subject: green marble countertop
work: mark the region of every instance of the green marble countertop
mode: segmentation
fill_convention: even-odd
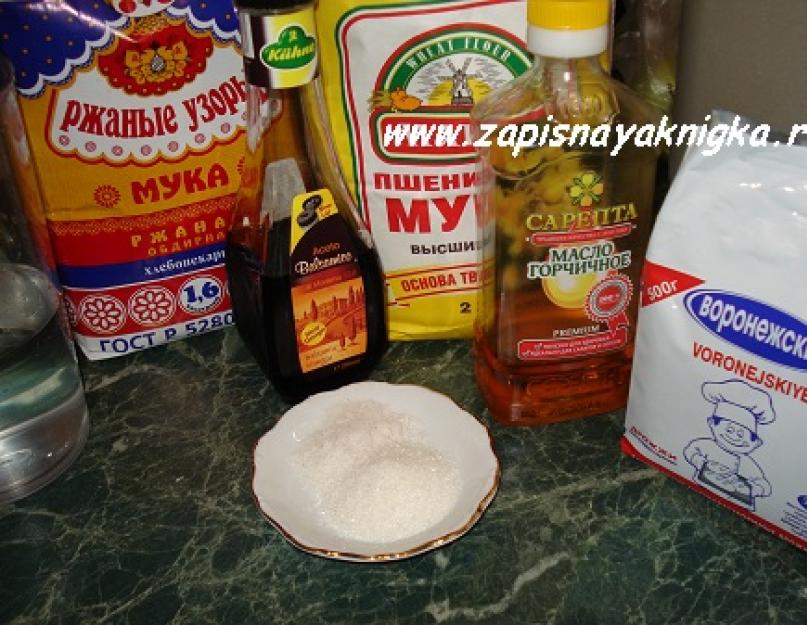
[[[629,624],[746,625],[807,623],[807,555],[619,453],[622,414],[535,429],[492,428],[503,469],[502,487],[488,512],[468,535],[445,548],[402,562],[380,565],[333,562],[295,551],[255,510],[250,489],[252,446],[285,410],[232,330],[85,367],[92,427],[87,447],[73,467],[53,485],[16,505],[0,507],[0,622],[18,625],[73,624],[327,624],[344,623],[422,624]],[[474,385],[468,344],[460,341],[395,345],[375,375],[375,379],[426,385],[447,394],[471,412],[489,419]]]

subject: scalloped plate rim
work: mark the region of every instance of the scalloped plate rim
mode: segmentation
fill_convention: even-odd
[[[478,502],[465,523],[448,532],[436,536],[423,543],[405,550],[397,551],[380,551],[376,553],[357,553],[320,546],[310,545],[297,538],[294,533],[275,518],[256,492],[256,481],[258,470],[257,452],[261,442],[274,433],[278,424],[290,413],[299,411],[308,399],[288,409],[277,421],[274,426],[260,437],[253,448],[253,454],[251,487],[253,500],[263,518],[273,526],[287,542],[303,552],[329,559],[356,562],[378,563],[399,561],[419,555],[444,546],[460,538],[471,530],[481,518],[497,494],[501,481],[501,464],[495,450],[494,439],[488,426],[458,404],[449,396],[424,386],[409,384],[398,384],[376,381],[364,381],[314,395],[309,399],[326,395],[343,395],[355,387],[363,385],[371,385],[386,386],[404,389],[408,388],[421,393],[425,392],[433,394],[453,404],[457,411],[477,424],[487,436],[488,446],[494,468],[491,486]]]

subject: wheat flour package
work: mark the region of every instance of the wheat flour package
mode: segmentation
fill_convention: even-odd
[[[523,40],[526,35],[526,5],[524,0],[326,0],[318,4],[318,27],[322,43],[323,77],[326,97],[342,166],[362,214],[377,244],[388,284],[390,337],[401,340],[468,336],[473,325],[480,274],[474,200],[475,152],[471,145],[463,145],[468,137],[468,114],[473,104],[526,70],[531,62]],[[453,147],[446,145],[447,138],[455,139]]]
[[[807,548],[807,456],[803,453],[807,432],[807,264],[807,147],[755,147],[732,145],[709,157],[695,150],[685,160],[662,209],[650,245],[643,286],[633,377],[623,447],[628,453],[664,471],[717,502],[803,548]]]
[[[20,103],[68,309],[79,346],[90,359],[103,359],[232,324],[224,261],[224,242],[239,181],[238,164],[243,152],[245,90],[238,38],[238,21],[231,0],[30,0],[0,3],[0,48],[14,65]]]

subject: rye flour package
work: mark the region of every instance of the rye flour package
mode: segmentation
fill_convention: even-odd
[[[80,348],[91,360],[125,354],[233,323],[224,267],[224,242],[240,177],[238,164],[243,152],[245,90],[238,37],[238,21],[231,0],[17,0],[0,3],[0,49],[13,62],[20,103],[66,303]]]

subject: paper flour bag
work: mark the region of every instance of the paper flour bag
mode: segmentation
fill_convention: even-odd
[[[317,19],[322,45],[324,91],[342,167],[358,207],[375,240],[386,277],[390,336],[395,340],[470,337],[477,308],[477,293],[481,284],[480,243],[477,238],[475,148],[467,144],[470,108],[494,90],[528,70],[532,60],[526,48],[526,1],[520,0],[330,0],[318,4]]]
[[[244,145],[246,95],[236,13],[231,0],[51,0],[0,2],[0,49],[15,66],[18,97],[31,154],[31,177],[37,179],[66,305],[78,345],[90,360],[111,358],[233,324],[224,258],[224,244],[239,184]]]
[[[803,282],[807,269],[807,147],[744,147],[733,145],[709,157],[693,150],[686,160],[666,200],[651,240],[644,275],[635,360],[623,447],[626,452],[662,470],[714,500],[807,550],[807,459],[803,448],[807,435],[807,289]]]

